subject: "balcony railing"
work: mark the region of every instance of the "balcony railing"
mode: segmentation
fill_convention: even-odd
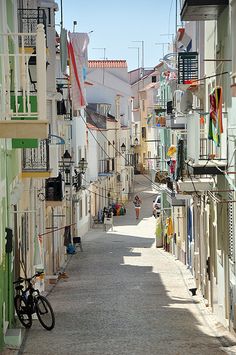
[[[45,34],[42,24],[38,24],[36,33],[0,33],[0,40],[2,47],[0,55],[1,67],[1,71],[0,76],[4,77],[0,90],[0,138],[18,138],[22,139],[27,138],[31,139],[36,138],[45,139],[48,135],[48,123],[46,111],[46,57]],[[36,45],[36,53],[29,53],[24,46],[19,53],[18,46],[19,40],[24,41],[27,36],[34,38]],[[36,65],[30,65],[30,62],[36,61]]]
[[[200,160],[209,159],[213,154],[213,142],[209,141],[209,139],[207,138],[200,138],[200,153],[199,158]]]
[[[22,160],[22,170],[25,171],[35,171],[33,172],[40,171],[49,171],[50,166],[49,157],[49,144],[47,139],[45,140],[41,140],[38,148],[28,149],[23,149]]]
[[[21,8],[19,9],[18,10],[18,31],[21,33],[35,33],[37,28],[38,23],[39,24],[43,24],[45,33],[46,34],[47,25],[46,21],[47,21],[46,13],[44,9],[36,8],[38,9],[27,9]],[[36,38],[29,35],[28,37],[27,35],[23,37],[25,38],[19,37],[19,46],[22,47],[22,46],[27,47],[36,47]]]
[[[104,159],[99,161],[99,174],[103,174],[112,173],[115,169],[115,163],[114,158],[110,159]]]
[[[125,157],[125,166],[134,166],[135,164],[135,159],[134,154],[126,154]]]

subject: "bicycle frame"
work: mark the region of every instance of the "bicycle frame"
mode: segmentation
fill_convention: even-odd
[[[36,277],[42,275],[42,272],[36,274],[30,278],[20,278],[12,284],[17,284],[15,287],[16,292],[17,292],[14,298],[14,303],[17,315],[20,321],[24,327],[29,329],[32,325],[32,314],[36,313],[39,321],[44,328],[49,331],[53,329],[55,325],[55,316],[52,308],[50,303],[47,298],[40,294],[39,290],[34,288],[32,280]],[[26,283],[25,287],[21,284]]]
[[[17,294],[21,295],[24,299],[26,304],[28,313],[32,314],[35,313],[35,304],[36,300],[35,299],[40,293],[38,289],[35,289],[32,283],[32,280],[36,277],[41,275],[43,273],[38,273],[36,274],[30,278],[26,278],[26,279],[21,278],[13,283],[16,284],[20,284],[24,282],[26,283],[27,281],[28,285],[24,290],[22,285],[16,286],[15,288],[17,292]]]

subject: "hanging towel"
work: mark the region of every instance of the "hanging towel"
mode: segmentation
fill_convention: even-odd
[[[213,91],[209,96],[210,100],[210,113],[209,124],[208,139],[213,140],[219,147],[221,142],[220,137],[223,132],[222,111],[222,87],[216,87]]]

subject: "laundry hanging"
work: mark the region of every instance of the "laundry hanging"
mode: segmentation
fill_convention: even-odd
[[[213,91],[209,96],[210,100],[210,113],[209,124],[208,139],[213,141],[217,144],[215,145],[220,146],[221,142],[221,134],[223,133],[222,112],[222,87],[216,87]]]
[[[61,28],[60,39],[60,57],[61,69],[62,73],[66,73],[67,67],[68,52],[67,49],[67,30],[63,28]]]
[[[85,106],[86,104],[84,83],[86,75],[87,61],[87,47],[89,42],[89,38],[87,33],[69,33],[69,38],[68,49],[70,61],[70,68],[71,72],[70,76],[73,106],[77,110]]]

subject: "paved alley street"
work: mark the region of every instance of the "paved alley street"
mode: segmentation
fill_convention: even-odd
[[[58,355],[63,354],[70,355],[151,355],[158,354],[162,355],[223,354],[236,344],[224,329],[218,325],[205,307],[200,296],[193,297],[187,288],[191,282],[191,276],[185,266],[161,249],[156,249],[154,236],[155,226],[155,220],[152,214],[152,203],[155,193],[147,186],[149,182],[142,177],[136,178],[136,187],[142,200],[142,204],[140,220],[136,220],[133,206],[131,202],[127,205],[127,215],[115,217],[113,231],[104,232],[103,227],[99,226],[90,231],[83,239],[83,252],[79,251],[71,257],[66,268],[69,278],[60,280],[49,295],[49,299],[54,309],[56,318],[56,327],[50,332],[45,331],[36,320],[26,335],[25,341],[19,354],[45,355],[50,354]]]

